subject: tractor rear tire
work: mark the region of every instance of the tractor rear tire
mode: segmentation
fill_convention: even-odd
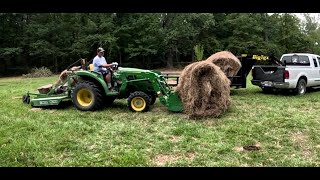
[[[102,105],[103,98],[102,93],[100,89],[95,83],[88,81],[82,81],[76,85],[72,93],[72,101],[75,107],[80,110],[85,111],[93,111],[98,109],[102,107],[101,105]]]
[[[150,106],[150,97],[145,93],[140,91],[136,91],[132,93],[131,93],[128,98],[128,105],[130,110],[134,112],[147,112],[149,110]]]

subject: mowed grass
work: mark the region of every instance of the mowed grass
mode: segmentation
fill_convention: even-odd
[[[118,167],[137,166],[291,166],[320,166],[320,160],[320,90],[307,93],[303,96],[297,96],[282,94],[263,94],[258,87],[252,85],[248,76],[248,87],[244,89],[231,89],[232,106],[220,118],[209,118],[198,120],[191,120],[181,113],[171,113],[157,101],[150,111],[145,113],[133,113],[128,110],[126,100],[116,100],[113,107],[94,112],[81,112],[71,105],[56,109],[33,109],[30,105],[22,104],[21,96],[28,91],[35,92],[37,87],[55,82],[58,77],[54,76],[47,78],[34,78],[30,79],[14,78],[0,78],[0,166],[114,166]],[[248,145],[255,145],[261,149],[250,152],[242,147]]]

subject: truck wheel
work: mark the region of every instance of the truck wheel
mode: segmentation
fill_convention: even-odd
[[[92,82],[88,81],[83,81],[79,83],[78,83],[74,89],[72,93],[72,101],[76,108],[80,110],[87,111],[91,111],[96,110],[99,108],[101,108],[103,98],[102,95],[101,91],[97,85]]]
[[[129,97],[128,98],[128,105],[130,110],[134,112],[145,112],[149,110],[150,104],[150,97],[145,93],[140,91],[136,91],[132,93],[131,93]]]
[[[297,95],[304,95],[306,91],[306,81],[304,79],[300,79],[297,84],[297,86],[295,90]]]

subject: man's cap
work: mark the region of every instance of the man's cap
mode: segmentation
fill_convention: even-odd
[[[105,50],[101,47],[100,46],[97,50],[97,52],[104,52]]]

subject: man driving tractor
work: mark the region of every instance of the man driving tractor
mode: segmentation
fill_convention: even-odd
[[[110,68],[114,65],[112,64],[108,64],[104,56],[104,52],[105,50],[101,47],[100,46],[97,50],[97,56],[94,57],[93,62],[93,69],[94,71],[102,73],[103,77],[104,75],[105,80],[107,83],[109,90],[112,91],[113,89],[111,82],[111,73],[109,68]]]

